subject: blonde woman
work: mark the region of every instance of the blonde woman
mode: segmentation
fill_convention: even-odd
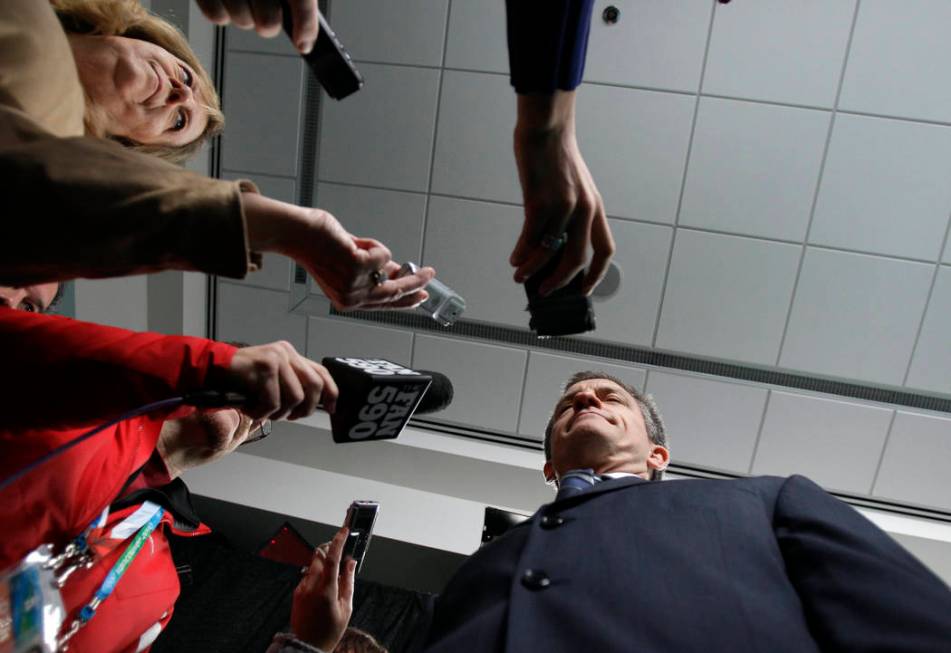
[[[135,0],[52,0],[52,5],[67,36],[85,96],[85,126],[88,134],[113,138],[128,146],[174,162],[185,161],[208,139],[221,131],[224,121],[218,97],[211,80],[181,32],[171,24],[147,11]]]
[[[79,277],[107,277],[169,269],[195,270],[238,278],[259,267],[263,251],[292,257],[307,268],[337,309],[409,307],[426,299],[424,287],[435,274],[431,267],[397,280],[398,265],[382,242],[349,234],[330,213],[265,198],[249,182],[228,182],[199,176],[148,154],[179,161],[222,125],[214,90],[180,33],[130,0],[55,0],[59,18],[50,4],[37,0],[3,0],[0,4],[0,177],[3,181],[3,232],[6,253],[0,260],[0,284],[19,287]]]

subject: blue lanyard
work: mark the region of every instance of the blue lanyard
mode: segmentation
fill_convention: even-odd
[[[72,622],[69,629],[58,641],[58,649],[65,650],[68,640],[72,638],[80,628],[92,619],[101,603],[111,595],[116,585],[137,555],[148,538],[159,524],[164,513],[160,506],[145,525],[140,528],[117,562],[113,566],[91,600],[81,608],[77,619]]]

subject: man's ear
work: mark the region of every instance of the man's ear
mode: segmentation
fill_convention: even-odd
[[[543,473],[547,482],[551,483],[556,481],[557,477],[551,461],[546,461],[543,467]]]
[[[659,445],[653,445],[647,458],[646,463],[649,470],[663,470],[668,466],[670,458],[670,452],[666,447]]]

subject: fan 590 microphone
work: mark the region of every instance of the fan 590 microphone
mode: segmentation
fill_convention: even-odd
[[[382,359],[370,359],[335,357],[326,357],[321,361],[334,379],[340,391],[335,411],[331,417],[332,434],[335,442],[342,443],[396,438],[417,409],[429,412],[444,408],[452,399],[452,386],[446,377],[437,373],[419,372]],[[427,390],[432,387],[438,391],[428,396]]]

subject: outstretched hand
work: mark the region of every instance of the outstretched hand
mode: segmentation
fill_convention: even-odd
[[[351,557],[341,563],[342,552],[349,530],[343,526],[328,545],[317,547],[311,563],[294,592],[291,616],[291,629],[298,639],[328,652],[334,649],[345,631],[351,617],[356,563]]]
[[[416,306],[428,298],[425,287],[436,275],[431,267],[419,268],[416,273],[399,278],[400,263],[394,262],[388,247],[373,239],[356,237],[347,232],[332,214],[320,209],[299,207],[246,191],[242,196],[242,205],[247,221],[248,234],[252,250],[276,252],[290,257],[304,266],[338,310],[406,308]]]
[[[422,267],[414,274],[397,278],[401,265],[393,260],[389,249],[377,240],[351,236],[329,212],[313,209],[313,228],[314,244],[309,256],[303,251],[293,257],[302,262],[327,296],[338,310],[395,308],[406,308],[415,306],[428,299],[428,293],[423,289],[436,274],[431,267]]]
[[[514,279],[521,284],[543,267],[558,251],[543,245],[544,238],[566,235],[565,252],[558,266],[540,286],[539,291],[545,295],[567,284],[588,264],[582,287],[584,293],[589,294],[606,274],[615,246],[605,212],[603,201],[578,147],[574,123],[574,92],[558,92],[553,96],[518,96],[519,120],[514,133],[514,151],[523,193],[525,219],[521,233],[510,258],[511,265],[516,268]]]

